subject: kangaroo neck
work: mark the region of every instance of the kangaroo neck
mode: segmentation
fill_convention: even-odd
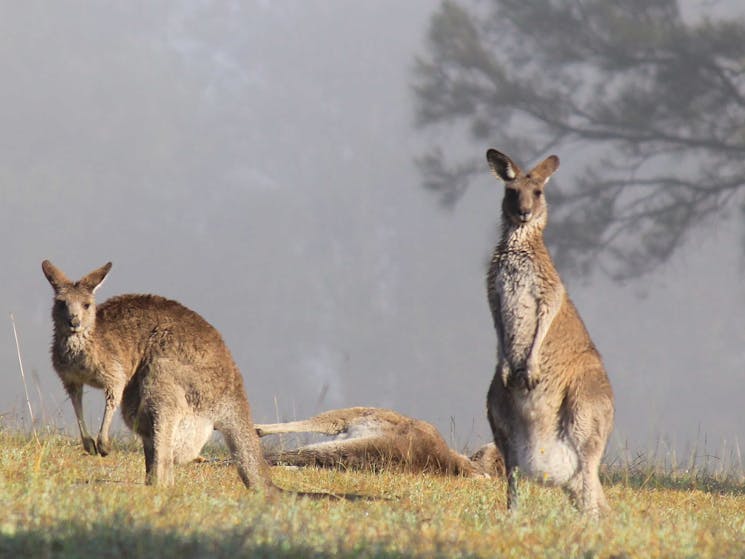
[[[508,217],[503,215],[502,221],[503,225],[500,246],[501,251],[522,250],[529,247],[543,244],[543,230],[545,226],[545,220],[538,220],[517,224],[513,223]]]
[[[62,335],[55,332],[54,343],[54,353],[55,359],[60,365],[73,366],[77,368],[89,368],[94,359],[94,346],[93,337],[94,333],[91,329],[87,331]]]

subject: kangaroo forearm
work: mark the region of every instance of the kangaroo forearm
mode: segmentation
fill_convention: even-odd
[[[543,304],[537,315],[537,320],[535,336],[526,360],[527,364],[534,365],[538,362],[538,358],[544,341],[559,311],[564,295],[563,288],[558,290],[550,300]]]

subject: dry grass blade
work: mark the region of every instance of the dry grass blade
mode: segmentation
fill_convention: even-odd
[[[36,442],[39,443],[39,441],[35,426],[35,420],[32,407],[30,400],[23,363],[18,334],[13,312],[9,314],[15,341],[20,371],[24,388],[25,396],[30,418],[33,435]]]

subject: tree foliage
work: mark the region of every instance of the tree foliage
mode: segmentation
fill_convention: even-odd
[[[414,89],[417,103],[417,124],[424,128],[439,126],[461,127],[479,147],[476,158],[453,162],[445,161],[437,145],[419,160],[426,188],[437,194],[444,205],[455,206],[475,173],[485,173],[482,151],[492,145],[530,164],[551,149],[579,170],[573,179],[552,187],[550,233],[553,252],[565,268],[584,274],[595,266],[617,279],[646,273],[670,258],[693,229],[711,220],[745,213],[745,20],[701,17],[694,21],[684,18],[677,0],[478,0],[468,5],[445,0],[431,18],[426,54],[416,60]]]

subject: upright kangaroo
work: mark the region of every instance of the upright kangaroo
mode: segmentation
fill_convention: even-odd
[[[563,486],[580,510],[594,516],[608,508],[598,474],[599,464],[612,428],[614,413],[613,394],[601,358],[565,289],[544,243],[543,232],[547,222],[547,209],[543,188],[560,164],[557,156],[550,156],[526,174],[506,155],[490,148],[486,156],[492,170],[506,185],[502,206],[502,237],[493,254],[487,280],[488,298],[498,339],[497,366],[487,397],[487,413],[496,444],[504,457],[508,476],[508,508],[517,508],[517,470],[539,481]]]
[[[49,261],[43,261],[42,268],[55,293],[53,310],[54,336],[52,347],[53,364],[73,402],[83,443],[87,451],[106,453],[108,446],[108,431],[114,409],[123,401],[122,414],[126,424],[143,439],[147,484],[168,485],[173,483],[173,465],[195,459],[214,429],[222,433],[237,465],[239,475],[246,486],[267,491],[274,489],[252,420],[241,375],[219,333],[198,314],[177,302],[154,295],[123,295],[112,298],[97,307],[93,295],[112,267],[110,262],[74,283]],[[82,415],[82,384],[104,388],[107,404],[97,446],[88,434]]]
[[[272,434],[313,432],[333,436],[333,440],[305,445],[296,449],[265,454],[270,463],[283,463],[300,466],[338,467],[350,469],[369,469],[380,470],[391,467],[411,472],[425,472],[473,477],[494,477],[504,475],[503,461],[492,445],[484,445],[471,459],[450,449],[435,427],[427,422],[408,417],[391,410],[367,407],[354,407],[333,410],[316,415],[306,420],[274,424],[257,424],[256,429],[261,437]]]

